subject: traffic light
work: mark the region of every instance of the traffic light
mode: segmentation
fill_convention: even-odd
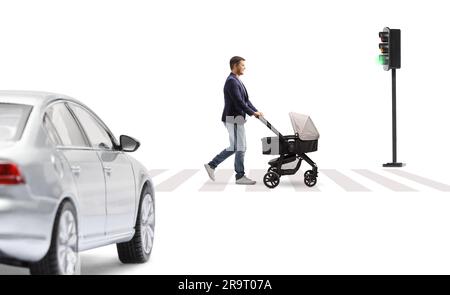
[[[379,48],[381,52],[378,59],[379,63],[383,66],[384,70],[397,69],[401,68],[401,31],[398,29],[390,29],[386,26],[383,31],[378,33],[381,41],[379,44]]]
[[[396,115],[396,69],[400,69],[401,65],[401,31],[398,29],[392,29],[385,27],[382,32],[379,32],[379,36],[381,41],[379,44],[379,48],[381,52],[378,59],[380,63],[386,71],[391,70],[392,80],[392,140],[393,160],[392,162],[383,164],[383,167],[401,167],[405,164],[397,161],[397,130],[396,126],[397,122]]]

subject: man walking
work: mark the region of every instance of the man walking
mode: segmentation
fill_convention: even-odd
[[[204,165],[209,176],[214,182],[215,178],[214,172],[217,166],[230,156],[235,153],[235,160],[236,184],[249,185],[253,185],[257,182],[246,177],[244,167],[244,159],[246,148],[246,139],[244,126],[246,114],[255,117],[263,116],[263,114],[256,109],[250,101],[245,87],[239,77],[244,74],[245,68],[245,59],[239,56],[231,57],[230,64],[231,72],[225,83],[224,90],[224,98],[225,104],[222,116],[222,120],[228,132],[229,136],[230,146],[214,157],[209,163]]]

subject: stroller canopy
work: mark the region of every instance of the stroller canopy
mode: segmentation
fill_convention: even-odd
[[[298,133],[300,139],[305,141],[312,140],[317,140],[319,137],[319,133],[316,128],[313,122],[309,116],[297,113],[291,112],[289,114],[293,128],[295,133]]]

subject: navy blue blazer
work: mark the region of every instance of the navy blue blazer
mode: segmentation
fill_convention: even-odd
[[[249,99],[247,91],[245,87],[241,81],[232,73],[228,77],[225,83],[224,88],[224,99],[225,103],[223,112],[222,117],[222,121],[225,122],[227,116],[231,116],[235,117],[237,116],[241,116],[245,119],[246,114],[252,116],[257,110],[252,104]]]

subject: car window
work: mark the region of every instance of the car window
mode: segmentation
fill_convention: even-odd
[[[47,110],[46,115],[51,122],[54,127],[54,130],[58,136],[62,145],[65,146],[82,147],[86,147],[88,146],[84,139],[83,135],[71,113],[69,111],[64,103],[59,103],[52,106]]]
[[[45,127],[52,142],[56,145],[61,145],[62,143],[61,139],[59,137],[55,127],[54,126],[49,118],[47,114],[45,114],[44,119],[44,127]]]
[[[0,141],[16,141],[20,139],[28,119],[30,113],[32,109],[32,107],[28,105],[15,104],[5,103],[0,103]]]
[[[72,109],[83,128],[88,138],[91,143],[92,147],[96,148],[105,149],[113,149],[114,146],[110,137],[108,133],[98,121],[98,120],[89,113],[84,109],[76,105],[71,104],[70,107]]]

